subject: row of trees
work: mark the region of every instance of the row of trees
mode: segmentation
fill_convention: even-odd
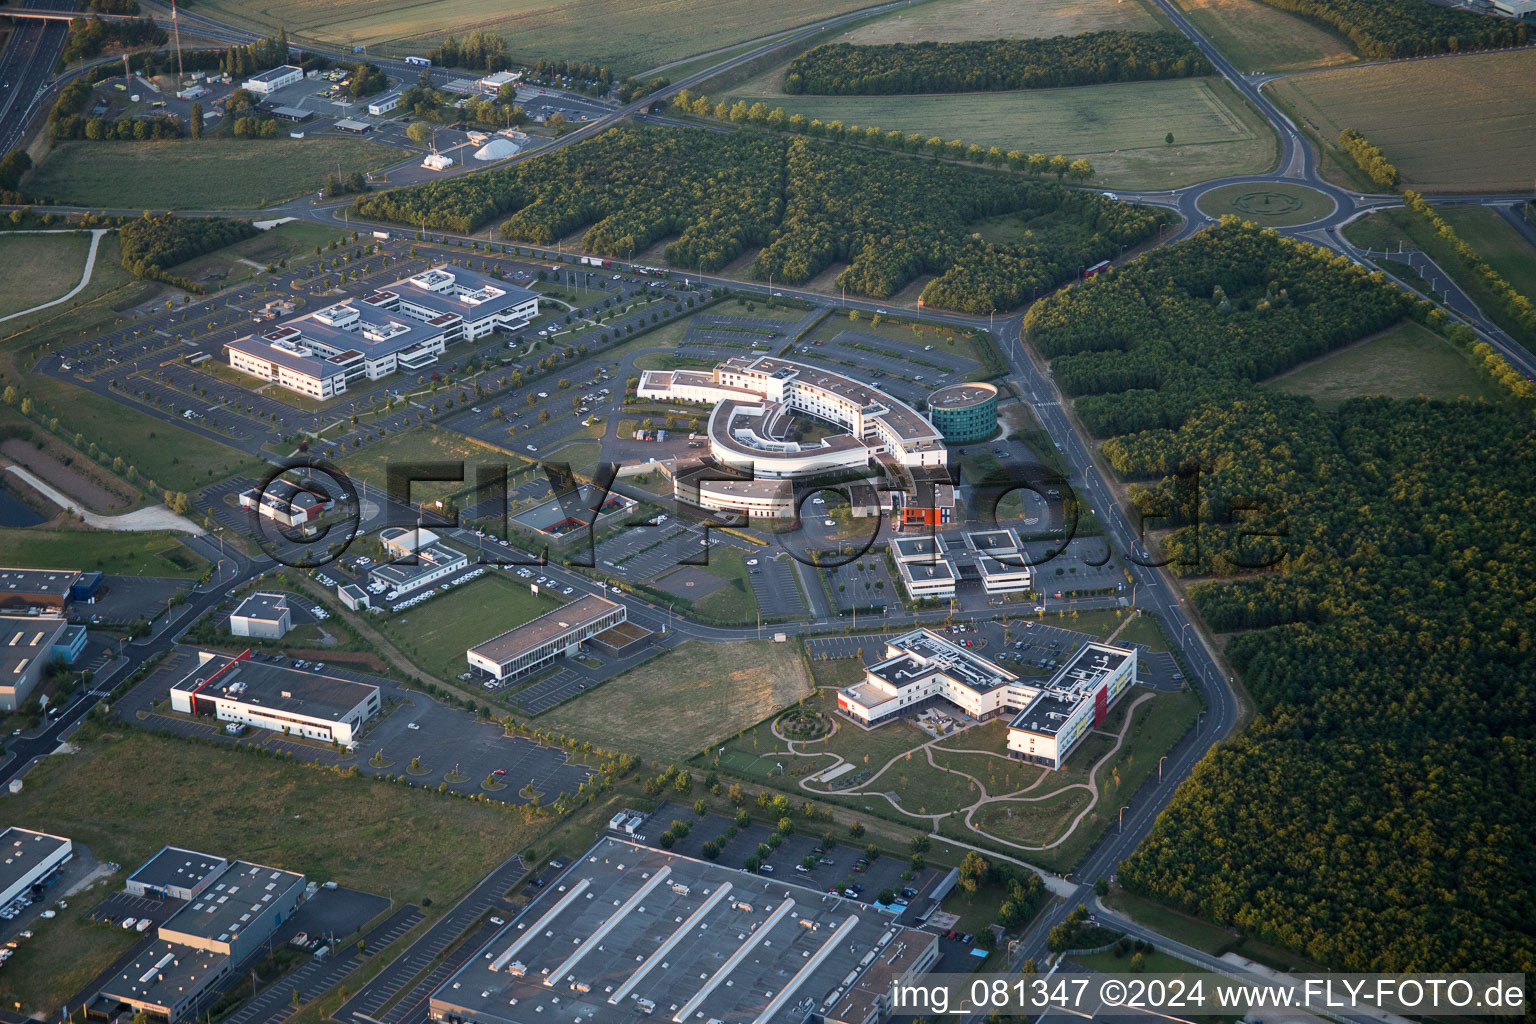
[[[493,130],[520,125],[526,122],[527,116],[523,108],[514,103],[515,91],[511,85],[504,86],[496,99],[465,98],[462,106],[456,105],[449,96],[426,85],[419,85],[406,89],[401,96],[400,105],[420,122],[429,122],[416,131],[417,124],[411,125],[407,132],[413,141],[424,144],[430,139],[432,124],[445,124],[462,120],[474,125],[488,127]]]
[[[124,223],[119,230],[122,265],[137,277],[163,280],[189,290],[203,290],[189,281],[169,275],[166,271],[192,258],[253,236],[259,232],[250,222],[223,218],[187,218],[168,215],[153,216],[147,214],[142,218]]]
[[[148,118],[135,118],[124,115],[112,120],[99,117],[86,118],[76,115],[51,126],[50,135],[54,141],[66,139],[84,139],[92,141],[129,140],[156,140],[178,138],[184,134],[183,126],[177,118],[168,116]]]
[[[1172,31],[1140,32],[1109,30],[1073,36],[955,42],[924,42],[871,45],[836,43],[816,48],[790,61],[782,85],[788,94],[875,95],[988,91],[1060,87],[1209,75],[1214,68],[1184,34]]]
[[[1051,359],[1055,377],[1092,433],[1103,436],[1182,425],[1199,407],[1213,402],[1228,404],[1251,391],[1255,382],[1394,324],[1419,308],[1402,290],[1344,257],[1228,217],[1221,224],[1184,242],[1149,253],[1134,263],[1035,304],[1024,323],[1036,345]]]
[[[510,214],[500,229],[503,237],[547,245],[584,227],[586,250],[626,258],[671,235],[665,258],[674,265],[717,271],[752,246],[764,247],[751,268],[753,277],[801,284],[834,263],[849,264],[837,282],[855,294],[888,297],[922,274],[939,274],[923,294],[926,303],[978,313],[1009,308],[1068,279],[1081,268],[1152,236],[1165,214],[1048,184],[951,164],[932,165],[871,150],[831,145],[810,138],[624,126],[589,141],[501,170],[375,193],[357,204],[360,215],[417,226],[471,231],[495,217]],[[1040,231],[1007,246],[987,243],[968,228],[982,218],[1008,214],[1040,219]]]
[[[446,37],[440,46],[430,51],[427,55],[435,64],[450,67],[459,67],[492,73],[505,70],[511,65],[506,53],[505,40],[497,34],[476,29],[471,31],[461,40],[456,40],[452,35]]]
[[[767,128],[914,154],[926,154],[938,159],[964,160],[993,167],[1007,166],[1017,172],[1038,176],[1049,174],[1079,182],[1090,180],[1095,172],[1087,158],[1070,158],[1063,155],[1027,154],[1020,150],[1004,151],[1000,146],[984,147],[955,139],[947,141],[938,136],[925,137],[920,133],[888,132],[876,126],[845,125],[840,119],[826,122],[799,114],[787,115],[782,107],[769,108],[761,100],[750,105],[743,101],[713,103],[708,96],[682,89],[673,97],[672,106],[683,112]]]
[[[1388,161],[1381,149],[1370,142],[1354,128],[1346,128],[1341,131],[1339,139],[1340,143],[1360,168],[1375,184],[1387,187],[1394,187],[1400,182],[1400,176],[1396,167]]]
[[[1455,231],[1421,195],[1413,191],[1406,191],[1403,196],[1406,207],[1414,214],[1424,219],[1433,230],[1453,248],[1456,254],[1482,281],[1502,308],[1503,314],[1518,325],[1519,330],[1527,337],[1536,336],[1536,308],[1528,297],[1516,290],[1501,273],[1488,262],[1481,253],[1464,241]]]
[[[1364,57],[1388,59],[1456,52],[1524,46],[1529,39],[1529,26],[1524,22],[1420,0],[1262,0],[1266,5],[1297,13],[1329,26],[1350,40]]]
[[[21,200],[18,190],[21,178],[32,168],[33,163],[26,151],[18,149],[9,152],[0,158],[0,202],[12,203]]]
[[[1118,876],[1128,888],[1289,947],[1332,968],[1377,971],[1489,970],[1536,963],[1536,820],[1528,812],[1536,776],[1530,708],[1536,703],[1536,657],[1529,630],[1536,617],[1536,564],[1527,553],[1536,501],[1536,436],[1530,402],[1355,399],[1330,412],[1303,398],[1263,390],[1236,404],[1208,406],[1179,429],[1119,439],[1122,470],[1157,474],[1167,465],[1193,460],[1208,468],[1200,490],[1265,498],[1285,531],[1272,572],[1196,586],[1190,598],[1213,629],[1234,635],[1226,650],[1257,704],[1257,718],[1244,733],[1211,753]],[[1211,531],[1187,526],[1174,535],[1175,548],[1212,547]],[[1150,489],[1169,500],[1179,485],[1161,478]]]
[[[88,18],[74,18],[70,20],[65,44],[59,59],[60,68],[70,63],[98,56],[110,42],[126,49],[141,46],[162,46],[168,39],[166,32],[158,27],[153,20],[145,18],[107,22],[95,15]]]
[[[86,6],[89,11],[130,15],[137,15],[141,12],[137,0],[89,0]]]

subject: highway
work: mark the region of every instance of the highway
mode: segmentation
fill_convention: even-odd
[[[12,151],[22,138],[24,126],[39,109],[68,32],[67,23],[23,20],[17,23],[0,58],[0,154]],[[78,6],[73,2],[57,2],[53,0],[25,0],[23,7],[53,9],[68,9]]]

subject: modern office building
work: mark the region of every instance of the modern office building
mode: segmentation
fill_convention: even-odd
[[[282,478],[275,478],[267,483],[263,489],[251,488],[237,496],[241,508],[255,511],[261,516],[289,528],[295,528],[318,520],[335,506],[337,500],[318,488],[301,486]]]
[[[68,625],[67,619],[54,615],[2,615],[0,619],[0,711],[18,710],[28,699],[42,679],[47,666],[55,657],[55,648],[64,640]]]
[[[1010,756],[1058,770],[1089,727],[1102,721],[1111,705],[1136,681],[1136,651],[1097,643],[1086,644],[1048,680],[1024,679],[924,628],[888,639],[885,658],[866,668],[865,680],[838,691],[838,709],[864,725],[875,725],[915,711],[941,698],[980,722],[1011,712],[1008,743]]]
[[[891,539],[889,548],[904,586],[910,598],[947,598],[955,595],[957,583],[978,582],[989,596],[1030,591],[1034,581],[1034,573],[1016,533],[1010,528],[965,533],[963,547],[955,547],[938,534],[916,534]]]
[[[932,969],[940,957],[937,935],[905,927],[868,905],[771,877],[743,872],[612,837],[602,838],[436,990],[429,1000],[429,1018],[444,1024],[527,1024],[570,1019],[588,1024],[627,1024],[648,1018],[680,1024],[802,1024],[806,1021],[872,1024],[887,1015],[892,985],[913,980]]]
[[[959,444],[987,440],[997,433],[997,410],[998,390],[994,385],[980,382],[949,385],[935,390],[927,400],[929,417],[936,428],[940,430],[946,443]]]
[[[461,571],[468,565],[468,555],[438,542],[430,531],[419,532],[434,537],[432,541],[421,543],[419,534],[415,539],[420,544],[413,550],[395,555],[399,560],[372,568],[369,574],[371,579],[383,584],[397,597],[405,596]],[[417,531],[402,530],[401,535],[415,535]],[[401,536],[396,541],[403,543],[408,537]]]
[[[225,858],[173,846],[165,846],[154,856],[138,868],[126,881],[125,888],[129,894],[146,897],[189,901],[202,892],[212,880],[226,869],[229,862]]]
[[[391,112],[399,106],[402,94],[400,90],[395,90],[369,101],[368,112],[371,116],[381,116]]]
[[[580,643],[626,621],[627,611],[625,605],[594,595],[588,595],[576,599],[561,607],[485,641],[466,651],[468,665],[499,680],[510,679],[543,666],[557,657],[574,653]]]
[[[269,639],[281,639],[292,627],[291,613],[287,595],[280,592],[257,592],[246,597],[231,614],[229,621],[231,633],[236,636]]]
[[[13,826],[0,833],[0,907],[5,907],[34,887],[45,884],[73,855],[72,841],[67,838]]]
[[[301,67],[290,65],[283,65],[256,75],[243,81],[242,88],[256,95],[265,97],[283,88],[303,81],[304,73]]]
[[[0,568],[0,612],[28,614],[34,608],[41,612],[63,613],[69,604],[76,599],[76,585],[82,581],[82,573],[76,570]],[[100,574],[91,574],[99,586]]]
[[[418,373],[433,365],[451,343],[475,339],[498,329],[516,331],[538,315],[538,294],[464,269],[444,264],[355,299],[338,302],[317,311],[292,318],[226,345],[231,367],[316,399],[326,399],[346,391],[349,384],[361,378],[375,380],[397,372]]]
[[[170,689],[172,710],[185,714],[210,714],[221,721],[353,747],[364,725],[382,709],[378,686],[324,674],[292,669],[250,659],[248,651],[233,657],[199,650],[195,667]]]

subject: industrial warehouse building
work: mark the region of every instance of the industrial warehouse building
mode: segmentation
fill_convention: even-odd
[[[294,872],[167,847],[132,875],[128,891],[134,892],[132,879],[157,879],[135,894],[158,895],[187,892],[185,904],[160,926],[154,941],[108,981],[87,1008],[91,1017],[113,1019],[126,1010],[163,1016],[173,1023],[190,1018],[203,998],[254,953],[261,951],[275,930],[290,917],[305,895],[305,877]],[[167,869],[178,860],[187,866],[179,875]]]
[[[264,489],[252,488],[239,494],[238,501],[241,508],[255,511],[261,516],[286,527],[293,528],[316,521],[335,506],[335,500],[318,488],[298,485],[278,477],[268,482]]]
[[[74,659],[66,653],[74,639],[83,647],[83,637],[65,636],[71,628],[63,617],[39,615],[0,615],[0,711],[15,711],[25,703],[42,679],[48,664],[57,657],[67,662]]]
[[[258,592],[245,598],[230,616],[230,630],[234,636],[270,639],[280,639],[293,627],[287,595],[279,592]]]
[[[378,686],[322,674],[300,671],[251,660],[248,651],[233,657],[198,650],[196,666],[170,689],[172,710],[185,714],[212,714],[217,720],[354,747],[363,726],[382,709]]]
[[[1137,651],[1098,643],[1087,643],[1047,681],[1026,680],[924,628],[888,639],[884,659],[867,667],[864,681],[838,691],[838,709],[864,726],[881,723],[942,698],[982,722],[1006,712],[1015,712],[1009,723],[1008,752],[1011,757],[1059,770],[1070,753],[1089,728],[1102,722],[1114,702],[1136,682]]]
[[[512,678],[542,666],[558,656],[572,654],[580,643],[626,621],[627,611],[624,605],[589,594],[469,649],[466,654],[469,665],[499,680]]]
[[[302,67],[290,65],[284,65],[261,73],[243,81],[242,88],[258,96],[267,96],[283,88],[301,82],[305,76]]]
[[[473,340],[498,329],[517,330],[538,316],[538,294],[458,267],[442,265],[362,296],[293,318],[227,345],[231,367],[313,398],[324,399],[346,391],[349,384],[361,378],[375,380],[397,372],[419,372],[436,362],[450,344],[463,340]]]
[[[28,614],[32,608],[61,615],[72,601],[93,597],[101,579],[101,573],[83,574],[78,570],[0,568],[0,612]]]
[[[132,895],[155,898],[189,901],[202,892],[213,878],[224,870],[228,863],[225,858],[173,846],[166,846],[136,870],[126,881],[125,890]]]
[[[52,877],[73,855],[72,841],[67,838],[17,827],[7,827],[0,835],[0,907],[8,906],[19,896],[25,895],[35,886],[45,885]]]
[[[810,1019],[832,1024],[870,1024],[887,1014],[892,985],[913,980],[930,970],[940,957],[937,935],[897,925],[889,916],[853,900],[613,838],[603,838],[431,995],[428,1012],[432,1020],[457,1024],[528,1024],[533,1021],[578,1020],[586,1024],[626,1024],[645,1017],[674,1022],[732,1021],[741,1024],[799,1024]]]

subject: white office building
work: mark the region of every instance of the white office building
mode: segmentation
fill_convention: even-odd
[[[256,95],[264,97],[286,87],[303,81],[304,73],[301,67],[290,65],[284,65],[261,73],[243,81],[242,88]]]
[[[365,723],[378,714],[382,705],[378,686],[314,672],[300,671],[250,659],[249,652],[233,657],[199,650],[196,665],[171,690],[172,710],[187,715],[211,714],[216,720],[353,747]]]

